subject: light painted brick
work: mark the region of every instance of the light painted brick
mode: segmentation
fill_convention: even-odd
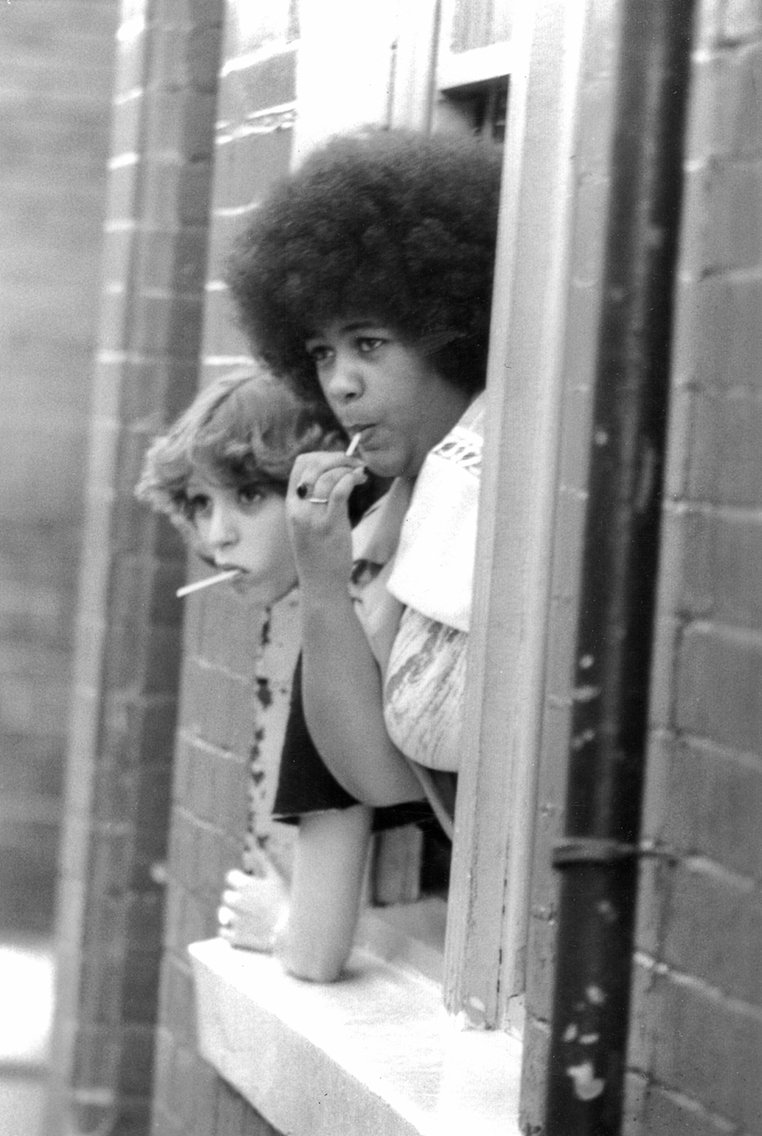
[[[762,37],[762,8],[758,0],[728,0],[720,6],[721,17],[719,27],[719,33],[723,40],[731,44],[750,39]]]
[[[728,394],[698,391],[689,393],[690,433],[691,447],[686,466],[684,492],[689,500],[710,502],[721,505],[755,508],[762,499],[762,464],[758,460],[762,431],[762,400],[752,391],[737,390]],[[760,381],[754,370],[749,373],[749,384]]]
[[[762,732],[762,636],[743,634],[705,624],[688,627],[683,638],[679,660],[680,670],[676,712],[676,725],[687,732],[720,744],[748,752],[756,752]]]
[[[723,1118],[707,1112],[698,1101],[681,1094],[669,1092],[656,1085],[649,1085],[644,1094],[641,1081],[636,1088],[632,1082],[628,1082],[628,1094],[625,1115],[633,1114],[636,1118],[634,1123],[625,1122],[624,1136],[731,1136],[734,1128]],[[632,1100],[638,1090],[638,1100]]]
[[[702,990],[701,984],[681,981],[666,973],[656,979],[650,993],[653,1031],[657,1040],[652,1055],[652,1072],[658,1082],[702,1102],[706,1109],[737,1124],[741,1130],[756,1131],[762,1110],[762,1079],[758,1076],[762,1057],[762,1024],[756,1016],[737,1013],[731,1005]]]
[[[688,617],[709,617],[723,624],[762,631],[762,574],[750,570],[751,565],[762,562],[762,509],[757,516],[728,511],[697,509],[688,511],[681,516],[683,558],[680,576],[682,582],[679,610]]]
[[[749,1005],[762,1005],[762,975],[755,952],[749,945],[762,942],[762,897],[748,878],[736,881],[707,861],[698,860],[676,868],[670,874],[668,890],[669,917],[663,949],[663,960],[681,972],[687,972],[727,995]],[[722,935],[717,935],[717,928],[722,928]]]
[[[705,271],[720,271],[757,268],[762,261],[762,162],[756,161],[712,165],[708,180],[705,207],[710,218],[710,226],[707,233],[705,261],[703,266]]]
[[[724,750],[705,742],[681,739],[664,757],[669,770],[661,778],[668,807],[664,807],[662,824],[653,830],[665,843],[685,852],[698,851],[732,871],[749,877],[762,876],[762,843],[758,839],[760,811],[762,807],[762,763],[751,756],[736,755],[732,750]]]
[[[693,90],[687,146],[687,156],[692,162],[723,157],[758,159],[762,145],[762,126],[758,112],[758,90],[762,65],[762,43],[753,43],[736,51],[710,51],[695,63],[692,76]]]

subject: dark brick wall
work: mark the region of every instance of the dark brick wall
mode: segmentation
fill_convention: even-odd
[[[125,0],[118,54],[88,489],[58,937],[61,981],[56,1014],[50,1136],[71,1125],[129,1136],[272,1136],[272,1129],[198,1058],[187,943],[212,934],[222,876],[242,859],[249,807],[268,792],[261,733],[282,727],[294,637],[288,604],[271,619],[219,590],[178,605],[172,592],[185,570],[184,552],[166,525],[133,502],[132,490],[148,437],[184,407],[204,380],[247,356],[219,278],[230,241],[269,182],[288,167],[292,143],[296,24],[285,2],[269,27],[246,6],[214,0]],[[628,1108],[629,1136],[759,1134],[760,973],[748,943],[759,941],[760,661],[762,634],[758,574],[761,431],[758,305],[762,244],[757,226],[761,148],[757,110],[762,22],[759,0],[707,0],[697,55],[683,257],[647,821],[647,832],[681,852],[678,867],[646,869],[640,915]],[[551,669],[529,960],[526,1082],[541,1087],[553,950],[553,882],[547,864],[564,797],[557,753],[567,731],[567,685],[574,623],[574,569],[589,401],[578,376],[589,372],[606,173],[605,125],[610,107],[610,11],[599,5],[592,25],[583,95],[582,164],[572,286],[562,535],[554,591],[556,655]],[[60,627],[43,587],[34,606],[11,589],[17,613]],[[81,469],[81,434],[73,432],[59,459]],[[39,405],[63,424],[52,382]],[[77,262],[74,239],[61,256],[62,273]],[[36,723],[60,721],[52,699]],[[66,12],[96,7],[67,1]],[[34,539],[21,527],[18,548]]]
[[[636,965],[630,1113],[632,1133],[665,1136],[678,1132],[762,1134],[762,968],[758,962],[762,930],[762,596],[759,567],[762,547],[762,210],[762,121],[758,96],[762,69],[762,4],[731,0],[703,5],[695,63],[675,360],[675,384],[658,643],[653,691],[653,732],[646,818],[647,834],[679,853],[678,864],[644,869]]]
[[[198,1056],[194,1015],[194,997],[186,945],[215,934],[215,917],[225,871],[245,861],[245,841],[251,804],[270,790],[266,767],[278,751],[274,742],[268,749],[268,737],[284,727],[295,639],[295,607],[288,600],[269,616],[237,596],[220,589],[187,600],[180,710],[168,862],[166,932],[162,970],[153,1125],[153,1136],[269,1136],[275,1131]],[[294,20],[271,18],[239,19],[230,6],[226,26],[219,86],[203,341],[201,347],[202,382],[248,357],[246,345],[236,328],[231,305],[219,279],[234,236],[271,181],[287,171],[291,156],[295,83]],[[258,765],[256,789],[249,773]],[[264,821],[256,833],[262,837],[268,828]]]
[[[145,0],[123,4],[117,45],[100,324],[93,389],[87,509],[78,610],[78,633],[66,789],[66,812],[60,870],[57,939],[58,983],[47,1133],[104,1130],[115,1136],[145,1136],[150,1120],[164,904],[164,881],[183,609],[173,594],[185,571],[185,550],[168,526],[135,501],[133,492],[147,440],[188,402],[197,388],[212,164],[211,157],[222,4]]]
[[[762,57],[762,4],[737,0],[702,3],[694,56],[673,368],[672,406],[652,699],[645,837],[667,845],[678,857],[673,865],[643,862],[636,946],[625,1131],[628,1136],[709,1136],[762,1134],[762,976],[758,947],[762,925],[760,818],[762,814],[762,599],[758,564],[762,537],[762,340],[760,336],[762,261],[762,138],[758,96]],[[552,842],[562,830],[566,783],[559,755],[567,748],[581,524],[586,481],[585,440],[589,433],[589,387],[600,281],[600,236],[607,191],[607,125],[613,101],[611,47],[616,41],[614,6],[597,6],[588,29],[577,152],[580,171],[570,289],[565,440],[561,457],[559,526],[553,584],[553,632],[544,731],[528,957],[524,1115],[529,1131],[541,1133],[547,1041],[553,979],[557,879],[549,868]]]
[[[92,349],[95,335],[117,0],[31,0],[3,5],[0,18],[0,380],[4,397],[0,428],[0,527],[3,533],[0,566],[0,926],[8,930],[50,930],[53,917],[53,894],[70,679],[77,569],[82,528],[85,471],[81,457],[87,433]]]

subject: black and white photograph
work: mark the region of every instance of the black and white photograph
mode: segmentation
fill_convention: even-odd
[[[762,1136],[762,0],[0,0],[0,1136]]]

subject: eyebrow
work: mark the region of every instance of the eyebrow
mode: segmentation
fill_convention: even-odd
[[[355,332],[370,328],[386,330],[387,326],[384,322],[371,319],[362,319],[364,320],[354,321],[339,326],[339,333]],[[325,334],[321,332],[314,332],[306,336],[306,341],[317,339],[326,338]]]

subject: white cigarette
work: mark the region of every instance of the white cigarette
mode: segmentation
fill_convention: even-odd
[[[189,594],[225,581],[230,580],[241,574],[241,569],[230,569],[213,576],[201,580],[179,588],[176,592],[176,597],[183,597]]]
[[[352,438],[345,452],[345,456],[351,456],[354,454],[360,443],[362,433],[358,432]]]

